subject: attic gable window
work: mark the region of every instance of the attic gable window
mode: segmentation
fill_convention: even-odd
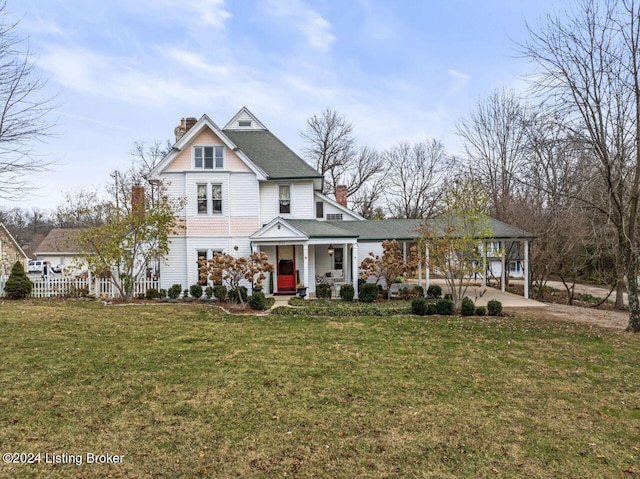
[[[194,167],[201,169],[219,169],[223,168],[224,162],[224,146],[196,146],[194,149]]]
[[[252,124],[251,120],[239,120],[238,122],[238,126],[241,127],[251,127],[252,125]]]

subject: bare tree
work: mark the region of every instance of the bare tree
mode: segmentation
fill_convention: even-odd
[[[538,32],[530,30],[531,40],[523,47],[525,54],[537,64],[540,70],[533,80],[538,93],[545,96],[547,107],[565,118],[566,122],[588,151],[596,175],[588,194],[580,197],[584,204],[603,215],[616,233],[616,264],[620,279],[624,278],[628,291],[630,312],[628,330],[640,333],[640,306],[638,295],[639,250],[638,213],[640,188],[640,9],[634,0],[613,1],[583,0],[575,11],[567,13],[566,19],[548,16],[544,27]]]
[[[469,118],[462,121],[457,127],[458,133],[463,139],[466,153],[471,161],[470,165],[475,175],[489,189],[491,214],[500,220],[509,221],[509,209],[517,183],[514,178],[519,173],[524,161],[525,129],[527,115],[525,107],[512,91],[497,90],[485,100],[479,103],[474,111],[470,113]]]
[[[438,204],[443,192],[441,188],[443,177],[451,164],[451,159],[446,153],[443,145],[435,139],[428,142],[422,142],[412,145],[408,143],[401,143],[387,151],[383,154],[387,170],[387,192],[388,208],[391,215],[398,218],[429,218],[438,213]]]
[[[355,206],[362,206],[365,195],[364,190],[375,195],[380,190],[383,171],[383,161],[377,151],[367,147],[358,148],[357,143],[353,135],[353,127],[346,119],[335,111],[327,108],[319,115],[314,115],[307,120],[307,129],[300,134],[307,146],[303,150],[303,154],[307,162],[316,168],[324,177],[323,193],[335,195],[337,185],[346,185],[348,198]],[[364,209],[360,208],[365,213],[371,209],[370,203]]]
[[[37,157],[33,151],[33,143],[44,139],[49,133],[53,124],[47,119],[53,107],[50,98],[43,95],[45,83],[37,74],[31,53],[24,45],[25,41],[17,33],[18,23],[8,22],[6,16],[6,1],[1,1],[0,6],[0,198],[16,198],[33,188],[32,174],[47,170],[51,163]]]

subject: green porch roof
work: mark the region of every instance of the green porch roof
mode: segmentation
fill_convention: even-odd
[[[290,219],[286,219],[285,221],[306,234],[310,238],[357,238],[358,235],[341,227],[343,222],[330,222],[314,220]]]
[[[243,152],[259,167],[268,175],[269,179],[322,179],[322,175],[291,150],[268,130],[224,130],[224,132],[233,142]]]

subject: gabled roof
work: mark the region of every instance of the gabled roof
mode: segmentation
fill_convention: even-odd
[[[15,239],[8,230],[4,224],[0,222],[0,228],[5,235],[23,258],[28,259],[27,255]]]
[[[234,144],[264,171],[270,180],[284,180],[307,179],[317,180],[319,189],[323,176],[303,160],[268,130],[223,130]]]
[[[78,237],[82,230],[79,228],[53,228],[36,249],[35,253],[40,255],[47,254],[79,254],[87,251],[89,248],[83,246]]]
[[[315,191],[315,197],[330,204],[344,213],[358,220],[365,220],[365,218],[359,214],[345,207],[339,203],[335,200],[325,195],[318,191]]]
[[[249,237],[253,241],[275,241],[298,241],[302,240],[305,241],[309,239],[305,232],[291,224],[291,222],[280,217],[276,217]]]
[[[357,238],[358,235],[347,229],[341,227],[343,222],[329,222],[310,219],[287,219],[288,222],[305,233],[310,238]]]
[[[223,130],[265,130],[267,129],[247,108],[243,106],[239,112],[226,124]],[[244,120],[252,122],[250,126],[240,126],[239,122]]]
[[[233,150],[244,163],[257,175],[258,179],[266,179],[266,173],[242,151],[237,146],[205,113],[175,144],[172,149],[165,156],[150,172],[148,176],[152,178],[158,175],[182,152],[184,148],[189,146],[194,139],[206,128],[212,130],[229,149]]]

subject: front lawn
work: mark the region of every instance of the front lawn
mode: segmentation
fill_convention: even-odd
[[[0,477],[43,478],[146,477],[410,477],[459,478],[523,477],[594,478],[640,477],[640,336],[582,326],[511,318],[464,318],[399,316],[308,316],[296,309],[289,315],[231,316],[205,305],[104,306],[99,303],[4,302],[0,307],[0,452],[41,453],[40,464],[0,464]],[[86,454],[122,456],[122,464],[86,464]],[[63,463],[81,455],[83,464],[45,464],[45,456]]]

